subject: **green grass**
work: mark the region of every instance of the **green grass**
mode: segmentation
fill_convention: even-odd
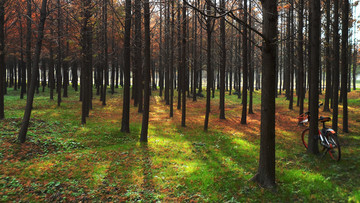
[[[205,98],[198,98],[197,102],[188,101],[187,128],[180,127],[181,111],[176,110],[173,120],[168,115],[169,109],[155,91],[151,106],[149,133],[149,144],[143,145],[138,142],[141,126],[141,115],[137,113],[135,108],[131,107],[131,134],[121,134],[122,90],[118,89],[115,95],[108,94],[108,106],[102,107],[97,95],[93,100],[94,106],[86,125],[80,126],[81,104],[78,100],[79,94],[71,90],[59,108],[55,100],[50,102],[47,91],[36,96],[27,142],[22,145],[14,141],[21,124],[25,101],[18,99],[18,92],[9,89],[8,94],[5,98],[6,118],[0,126],[0,201],[131,201],[152,202],[156,201],[171,202],[176,201],[235,202],[254,201],[258,202],[329,201],[333,202],[346,201],[360,201],[360,156],[359,119],[360,113],[360,90],[349,94],[350,133],[345,135],[339,131],[343,157],[340,162],[334,162],[327,156],[321,158],[307,154],[300,140],[301,127],[296,127],[296,118],[298,110],[294,102],[294,110],[287,110],[288,103],[282,95],[277,98],[276,180],[277,184],[276,192],[263,189],[249,180],[256,174],[258,165],[260,136],[260,92],[254,92],[254,115],[248,115],[248,125],[240,125],[241,109],[241,100],[237,99],[237,95],[226,96],[226,121],[219,120],[218,99],[218,90],[212,102],[212,110],[208,133],[203,131],[203,122],[205,110]]]

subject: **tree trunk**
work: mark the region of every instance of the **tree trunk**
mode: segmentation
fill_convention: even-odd
[[[170,117],[173,117],[173,113],[174,87],[174,36],[175,20],[174,1],[171,1],[171,28],[170,47],[170,77],[169,81],[170,91],[170,113]],[[169,3],[168,8],[169,10],[170,5]]]
[[[347,99],[348,87],[348,40],[349,8],[349,0],[343,0],[342,9],[342,38],[341,43],[342,41],[341,63],[342,67],[341,76],[342,100],[343,104],[343,132],[347,133],[349,132],[348,123],[348,103]]]
[[[277,54],[276,50],[277,28],[277,1],[266,0],[262,0],[263,12],[264,13],[263,20],[263,33],[264,37],[263,50],[263,67],[262,71],[263,75],[262,80],[261,109],[261,126],[260,155],[258,173],[254,176],[253,180],[259,183],[262,187],[271,188],[275,187],[275,96],[276,86],[275,82],[276,72],[276,66]]]
[[[320,24],[321,18],[320,13],[321,15],[320,8],[320,0],[313,0],[310,4],[310,20],[311,24],[310,25],[311,32],[310,37],[310,47],[311,51],[310,60],[310,68],[311,66],[310,73],[310,98],[309,96],[310,113],[311,117],[310,122],[310,134],[308,140],[308,147],[307,152],[314,154],[319,154],[318,143],[317,145],[318,140],[315,138],[318,133],[318,114],[319,110],[318,106],[319,100],[319,71],[320,63],[319,59],[320,55]]]
[[[81,78],[81,84],[80,86],[81,90],[80,94],[82,95],[82,116],[81,123],[86,125],[86,119],[89,115],[89,111],[91,107],[92,87],[92,37],[91,18],[92,14],[91,13],[91,0],[82,1],[82,17],[83,19],[82,24],[81,35],[82,55]]]
[[[149,120],[150,100],[150,71],[151,61],[150,38],[150,15],[149,0],[143,0],[144,2],[144,32],[145,38],[144,55],[145,59],[144,70],[144,77],[145,81],[144,86],[144,108],[141,133],[140,142],[147,142],[148,140],[148,124]]]
[[[244,28],[243,31],[243,75],[243,80],[242,105],[243,105],[242,110],[241,124],[246,124],[247,116],[247,98],[248,78],[248,48],[247,43],[248,45],[247,38],[247,28]],[[246,22],[247,22],[247,0],[244,0],[244,17],[243,21]]]
[[[32,64],[31,57],[31,47],[32,29],[32,5],[31,0],[27,0],[27,18],[26,16],[27,21],[27,25],[26,44],[26,60],[27,78],[27,88],[29,89],[32,76],[31,75],[31,62]]]
[[[46,17],[47,12],[46,11],[47,0],[43,0],[40,12],[40,19],[38,27],[38,35],[35,52],[35,59],[32,68],[33,74],[32,72],[32,77],[28,94],[26,105],[24,116],[22,122],[21,128],[19,132],[18,139],[21,143],[24,143],[26,139],[26,136],[30,120],[31,113],[33,102],[35,90],[36,83],[36,79],[39,69],[40,54],[41,54],[42,41],[44,36],[44,29]]]
[[[331,61],[330,52],[330,26],[331,22],[330,13],[330,0],[326,0],[326,19],[325,38],[326,43],[325,46],[325,55],[326,75],[326,87],[325,98],[324,111],[329,112],[330,110],[330,99],[332,87],[331,84],[331,66],[330,59]]]
[[[220,50],[221,55],[220,60],[220,119],[225,119],[225,79],[226,59],[226,43],[225,24],[225,16],[223,16],[220,20],[220,43],[221,43],[220,47],[221,51]],[[221,0],[220,5],[220,6],[222,10],[222,15],[225,11],[225,0]]]
[[[0,1],[0,120],[4,119],[5,118],[4,107],[4,97],[6,85],[5,84],[5,73],[6,69],[5,62],[5,10],[4,6],[6,1]]]
[[[183,30],[182,43],[182,52],[181,56],[182,70],[181,75],[182,73],[181,81],[182,79],[182,89],[181,87],[182,95],[182,115],[181,126],[184,127],[186,126],[186,97],[187,85],[186,78],[188,78],[186,74],[187,68],[186,53],[187,33],[187,16],[186,9],[185,0],[183,0],[182,10],[183,18],[182,23],[183,27],[182,32]]]
[[[299,85],[298,84],[299,89],[299,93],[298,98],[300,100],[299,103],[299,114],[305,113],[304,112],[304,95],[305,97],[304,90],[304,80],[305,76],[304,71],[304,66],[303,47],[303,43],[304,45],[303,38],[303,20],[304,4],[304,0],[300,0],[299,3],[299,14],[298,18],[299,22],[298,27],[299,25],[298,32],[298,50],[297,48],[298,53],[299,67],[298,65],[299,73],[299,77],[298,81]]]
[[[356,90],[356,75],[357,63],[357,59],[358,49],[356,44],[355,43],[354,50],[353,65],[353,90]]]
[[[107,27],[107,0],[103,0],[103,41],[103,58],[103,73],[104,77],[103,94],[102,105],[105,106],[106,104],[106,94],[108,83],[108,46]]]
[[[333,113],[332,128],[336,133],[338,130],[338,106],[339,100],[338,102],[339,96],[339,53],[340,47],[339,42],[340,44],[339,33],[339,4],[338,0],[334,0],[334,16],[333,31],[334,39],[333,43],[334,49],[333,47],[334,52],[333,69],[334,67],[333,80],[333,95],[332,93],[333,99]]]
[[[57,0],[57,30],[58,37],[57,35],[58,46],[57,65],[56,75],[57,77],[57,89],[58,97],[57,101],[59,107],[61,103],[61,97],[62,79],[61,71],[62,67],[62,49],[61,30],[61,8],[60,0]]]
[[[130,132],[129,124],[130,114],[130,45],[131,23],[131,0],[126,0],[126,4],[125,11],[126,9],[125,26],[124,47],[124,85],[123,104],[123,108],[122,123],[121,132],[131,133]]]
[[[141,12],[142,5],[141,4],[141,0],[135,0],[135,11],[134,13],[135,17],[134,21],[135,27],[134,52],[135,56],[135,60],[134,65],[135,65],[135,69],[137,72],[138,81],[136,81],[138,85],[137,86],[138,109],[138,113],[142,113],[143,109],[143,82],[142,71],[143,73],[142,66],[142,60],[143,62],[142,55],[142,44],[141,19],[142,21]]]
[[[211,62],[212,64],[211,57],[211,53],[212,49],[211,45],[212,41],[212,34],[213,28],[212,26],[213,20],[211,17],[207,17],[206,23],[207,39],[207,87],[206,92],[207,90],[206,101],[206,112],[205,119],[204,130],[207,131],[208,129],[209,118],[210,110],[210,105],[211,99],[210,101],[211,92],[212,76],[211,78],[212,73]],[[206,8],[208,12],[208,15],[211,15],[211,0],[206,0]]]

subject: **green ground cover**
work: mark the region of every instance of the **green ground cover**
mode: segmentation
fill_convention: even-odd
[[[342,161],[334,162],[327,156],[322,158],[307,154],[301,142],[300,135],[304,128],[297,126],[297,114],[296,99],[294,110],[287,110],[288,103],[282,95],[277,98],[276,122],[277,126],[276,165],[277,191],[264,190],[249,180],[257,171],[260,137],[260,91],[254,93],[254,114],[248,116],[248,125],[240,125],[241,111],[240,101],[235,94],[226,98],[226,120],[219,120],[218,99],[218,91],[213,101],[208,133],[203,131],[205,108],[205,98],[198,98],[197,102],[188,99],[187,128],[180,127],[181,111],[175,110],[174,119],[168,116],[169,108],[159,96],[157,92],[152,92],[149,133],[149,143],[143,146],[138,142],[141,125],[141,116],[133,106],[131,112],[131,134],[120,134],[122,105],[122,93],[120,88],[117,93],[109,96],[107,106],[102,106],[97,95],[93,101],[93,108],[86,126],[80,125],[81,107],[78,92],[69,91],[70,98],[64,98],[60,108],[55,101],[50,101],[47,92],[36,95],[27,143],[21,145],[15,141],[21,124],[25,100],[19,100],[18,92],[9,89],[8,94],[5,98],[6,119],[0,122],[0,201],[20,201],[97,201],[186,202],[190,201],[233,202],[325,201],[337,202],[342,201],[360,202],[360,91],[352,91],[349,95],[350,134],[341,133],[342,117],[339,113],[339,134],[342,147]],[[321,115],[332,115],[321,111]]]

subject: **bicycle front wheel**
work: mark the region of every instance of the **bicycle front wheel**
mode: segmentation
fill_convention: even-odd
[[[307,150],[308,147],[308,143],[309,133],[309,128],[305,129],[302,133],[302,140],[303,144]]]
[[[307,150],[308,146],[308,142],[309,136],[310,131],[308,127],[307,129],[305,129],[302,133],[302,140],[303,144]],[[316,140],[318,147],[319,153],[323,153],[325,149],[326,148],[322,145],[321,144],[320,140]]]
[[[328,133],[327,136],[327,138],[330,144],[331,145],[329,150],[328,151],[330,155],[330,156],[333,160],[338,161],[341,159],[341,152],[340,143],[339,143],[337,135],[332,133]]]

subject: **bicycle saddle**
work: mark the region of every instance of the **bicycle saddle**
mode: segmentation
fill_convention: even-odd
[[[322,122],[326,122],[331,120],[331,118],[330,117],[326,117],[320,116],[319,121]]]

